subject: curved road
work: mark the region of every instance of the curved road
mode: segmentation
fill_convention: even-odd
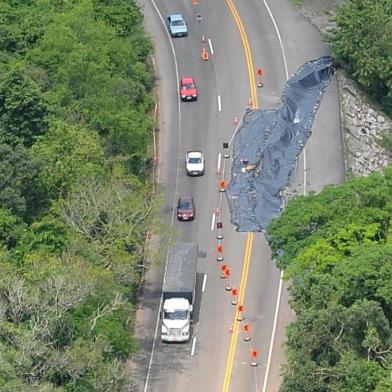
[[[165,235],[172,240],[199,242],[199,249],[206,255],[198,261],[198,293],[193,338],[188,344],[170,345],[160,343],[157,314],[159,305],[165,257],[148,271],[137,316],[137,328],[141,349],[134,359],[137,364],[135,375],[141,391],[269,391],[277,391],[280,383],[279,368],[285,358],[281,345],[284,338],[284,327],[293,317],[287,305],[287,293],[284,288],[280,297],[280,272],[270,259],[270,252],[262,233],[237,233],[230,224],[225,200],[217,187],[218,181],[228,173],[231,160],[223,160],[226,166],[223,174],[217,175],[218,154],[222,152],[222,142],[229,141],[235,129],[234,118],[242,116],[251,97],[252,103],[264,108],[274,108],[280,101],[280,95],[287,77],[306,61],[328,53],[321,42],[319,34],[284,0],[275,0],[270,4],[263,0],[216,0],[209,2],[202,0],[165,0],[159,1],[141,0],[147,29],[155,42],[160,114],[160,156],[159,181],[165,196],[164,219],[166,224]],[[340,134],[338,94],[335,79],[323,97],[305,153],[298,159],[297,170],[290,193],[303,194],[311,190],[320,190],[324,185],[344,181],[344,171]],[[201,149],[207,157],[207,173],[198,179],[185,176],[184,155],[187,149]],[[215,250],[217,243],[213,214],[217,207],[221,210],[219,219],[223,222],[223,239],[225,262],[230,265],[232,273],[230,282],[221,278]],[[174,206],[179,195],[194,195],[199,214],[194,222],[177,223],[174,217]],[[193,75],[199,88],[199,101],[190,103],[180,103],[178,99],[178,76]],[[164,25],[167,14],[181,13],[187,21],[190,32],[189,37],[171,40]],[[239,300],[244,303],[243,322],[236,321],[237,307],[230,304],[232,298],[224,287],[229,283],[239,289]],[[265,69],[264,88],[255,90],[255,70],[260,67]],[[200,60],[200,51],[203,46],[208,48],[211,58],[206,63]],[[243,328],[245,323],[250,325],[250,342],[245,342]],[[203,33],[211,40],[209,44],[200,43]],[[258,359],[251,359],[251,349],[259,353]],[[279,313],[276,313],[277,298],[281,299]],[[196,14],[202,14],[202,22],[196,22]],[[257,367],[250,366],[251,361],[257,361]],[[270,338],[275,337],[273,347]]]

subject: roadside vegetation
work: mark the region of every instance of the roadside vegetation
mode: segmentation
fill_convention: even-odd
[[[289,202],[287,209],[268,228],[269,242],[278,265],[284,269],[286,279],[290,280],[291,305],[298,318],[288,327],[287,362],[284,371],[284,379],[281,392],[356,392],[386,392],[392,390],[391,368],[392,364],[392,167],[388,167],[383,175],[375,173],[369,177],[358,177],[340,186],[328,186],[318,194],[295,198]]]
[[[332,30],[329,39],[334,56],[352,78],[362,85],[372,98],[379,102],[385,112],[392,117],[392,9],[390,0],[345,0],[336,11],[336,28]]]
[[[0,6],[0,391],[128,391],[132,382],[126,374],[125,360],[136,347],[132,334],[135,298],[152,202],[149,182],[151,117],[153,75],[147,63],[153,46],[142,30],[142,15],[132,0],[75,0],[63,1],[40,0],[36,1],[1,1]]]
[[[342,185],[326,187],[321,193],[291,199],[284,213],[268,227],[268,238],[274,256],[286,279],[290,282],[291,306],[296,313],[296,319],[287,329],[287,362],[284,368],[280,392],[387,392],[392,390],[392,165],[383,174],[375,173],[366,178],[355,178]],[[373,100],[377,101],[387,114],[392,115],[392,13],[391,2],[387,0],[344,0],[336,13],[336,28],[330,31],[328,38],[335,58],[348,74],[361,85]],[[390,134],[386,132],[380,143],[390,149]]]

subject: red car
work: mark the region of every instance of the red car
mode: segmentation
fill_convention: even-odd
[[[184,101],[188,101],[197,100],[198,95],[196,86],[193,78],[188,76],[189,77],[183,77],[181,78],[180,87],[180,92],[181,100]]]
[[[178,199],[177,210],[177,216],[178,220],[186,221],[195,219],[195,213],[196,211],[194,203],[193,198],[189,196],[185,196],[187,197],[181,197]]]

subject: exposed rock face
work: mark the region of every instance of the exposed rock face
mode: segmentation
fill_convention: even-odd
[[[340,93],[341,129],[344,144],[346,171],[347,176],[368,175],[374,171],[381,171],[392,162],[392,152],[387,150],[380,145],[380,140],[383,134],[389,134],[392,141],[392,121],[383,114],[378,112],[371,106],[359,87],[352,81],[344,76],[342,72],[338,72],[338,77]],[[331,20],[331,16],[335,14],[337,8],[342,2],[342,0],[303,0],[299,8],[299,12],[311,22],[322,34],[335,25]]]
[[[342,2],[344,0],[302,0],[299,9],[300,13],[310,21],[312,25],[313,25],[323,33],[329,29],[335,26],[335,23],[331,21],[331,16],[333,16],[337,8]]]
[[[338,78],[339,80],[341,115],[342,134],[344,143],[345,151],[346,171],[348,175],[368,175],[374,171],[382,171],[388,164],[392,162],[392,153],[381,146],[380,141],[382,135],[392,131],[392,122],[385,116],[375,111],[368,103],[358,87],[350,80],[339,74]]]

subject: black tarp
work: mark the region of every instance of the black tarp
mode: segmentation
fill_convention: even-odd
[[[247,110],[243,117],[242,122],[234,138],[230,181],[226,190],[226,194],[231,214],[231,221],[240,232],[265,230],[271,220],[281,212],[283,202],[281,192],[287,185],[296,163],[297,158],[309,137],[316,112],[323,94],[334,72],[333,59],[327,55],[318,59],[307,62],[287,81],[282,96],[282,103],[278,108],[270,110]]]

